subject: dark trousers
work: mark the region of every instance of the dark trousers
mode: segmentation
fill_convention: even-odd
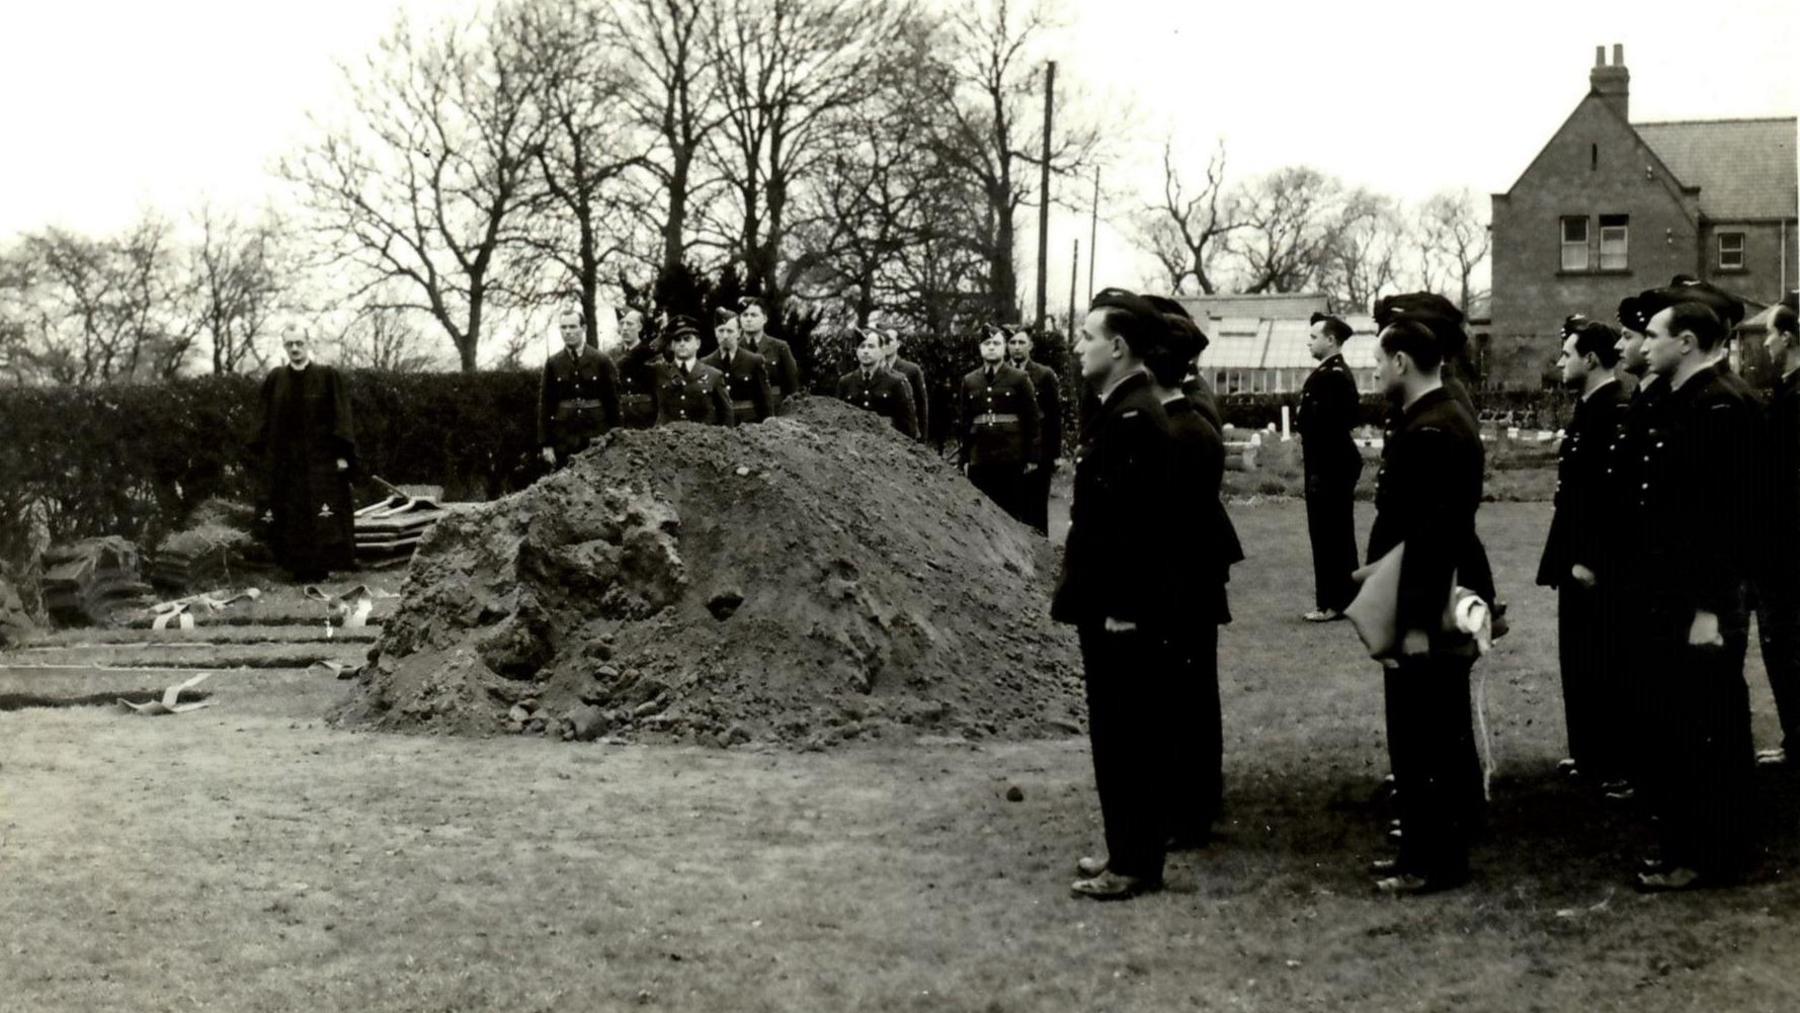
[[[1558,648],[1569,753],[1582,772],[1601,782],[1627,776],[1630,765],[1626,752],[1625,682],[1619,643],[1628,621],[1617,605],[1617,596],[1602,587],[1584,588],[1568,579],[1558,588]]]
[[[1342,611],[1354,599],[1357,587],[1351,577],[1358,564],[1354,516],[1354,489],[1360,470],[1360,463],[1356,469],[1335,473],[1308,472],[1305,481],[1305,497],[1308,530],[1314,566],[1315,602],[1318,608]]]
[[[1166,642],[1144,632],[1108,633],[1098,624],[1083,624],[1079,630],[1088,708],[1092,759],[1104,826],[1109,869],[1117,874],[1156,880],[1162,877],[1168,826],[1166,786],[1169,769],[1167,718],[1171,710]]]
[[[968,477],[973,484],[1010,515],[1016,519],[1025,522],[1021,507],[1022,503],[1021,489],[1024,478],[1022,464],[1014,463],[969,464]]]
[[[1035,471],[1021,477],[1019,485],[1019,519],[1042,534],[1048,534],[1048,503],[1054,470],[1054,464],[1043,464]]]
[[[1783,735],[1783,747],[1800,754],[1800,561],[1782,561],[1752,582],[1751,592],[1758,629],[1760,649]]]
[[[1222,765],[1223,753],[1222,720],[1218,665],[1218,626],[1202,621],[1170,641],[1173,698],[1170,710],[1172,765],[1171,793],[1169,804],[1171,837],[1198,842],[1207,838],[1222,809]]]
[[[1728,882],[1742,875],[1750,852],[1754,755],[1747,687],[1742,671],[1747,648],[1747,623],[1744,613],[1719,616],[1725,647],[1697,648],[1686,645],[1691,615],[1660,610],[1652,615],[1650,728],[1653,787],[1650,804],[1659,817],[1659,835],[1664,861],[1691,869]]]
[[[1395,775],[1402,839],[1399,860],[1402,870],[1431,879],[1456,879],[1468,874],[1468,850],[1484,807],[1481,768],[1475,745],[1470,706],[1470,657],[1430,655],[1389,668],[1385,679],[1389,748]]]

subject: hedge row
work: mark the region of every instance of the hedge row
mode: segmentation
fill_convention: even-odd
[[[257,378],[228,376],[184,379],[162,384],[75,388],[9,388],[0,397],[0,559],[21,559],[35,516],[55,541],[118,533],[148,545],[181,526],[196,505],[213,496],[253,503],[261,491],[246,448],[258,422]],[[356,370],[348,377],[363,470],[395,483],[442,485],[448,499],[489,499],[522,486],[535,476],[534,418],[537,374],[531,371],[408,374]],[[1483,413],[1530,427],[1553,428],[1567,412],[1568,398],[1559,391],[1482,393]],[[1221,406],[1228,423],[1245,429],[1279,425],[1281,406],[1298,407],[1298,394],[1227,395]],[[935,363],[943,374],[934,386],[934,429],[939,441],[950,435],[954,371]],[[1364,422],[1379,426],[1387,407],[1377,395],[1363,398]],[[380,492],[372,486],[359,489],[360,499],[374,499]],[[1077,412],[1065,410],[1065,423],[1072,430]],[[1065,403],[1072,403],[1074,384],[1065,384]]]
[[[257,378],[229,376],[182,379],[168,383],[91,388],[9,388],[0,397],[0,558],[19,559],[28,546],[33,525],[42,524],[57,542],[99,534],[120,534],[149,545],[179,526],[199,503],[214,496],[253,503],[261,491],[246,448],[258,426]],[[350,375],[351,399],[363,469],[398,484],[441,484],[451,499],[492,498],[531,479],[537,374],[523,371],[460,374],[403,374],[357,370]],[[363,498],[375,498],[375,489],[364,489]]]

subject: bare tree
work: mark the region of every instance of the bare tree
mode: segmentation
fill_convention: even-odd
[[[1396,199],[1364,189],[1348,191],[1336,213],[1337,223],[1331,245],[1320,268],[1319,282],[1335,312],[1367,312],[1379,294],[1398,288],[1406,275],[1407,259],[1404,254],[1412,235]]]
[[[663,273],[677,270],[686,258],[690,236],[689,220],[695,200],[706,185],[699,175],[702,146],[724,118],[716,49],[709,43],[719,24],[718,0],[620,0],[610,5],[606,23],[616,45],[636,72],[626,79],[622,96],[636,126],[655,140],[643,167],[649,182],[639,188],[631,208],[660,234],[660,254],[654,266]]]
[[[1491,246],[1491,234],[1472,193],[1465,188],[1439,192],[1427,200],[1418,211],[1418,226],[1422,268],[1428,288],[1449,290],[1444,293],[1457,299],[1459,307],[1468,312],[1474,302],[1487,296],[1487,290],[1476,286],[1489,255]]]
[[[794,191],[832,156],[838,114],[863,100],[872,89],[879,54],[895,35],[892,5],[861,0],[724,0],[722,24],[711,43],[723,88],[725,121],[709,139],[708,154],[726,185],[728,219],[720,230],[722,245],[744,265],[749,286],[779,304],[788,288],[814,261],[810,256],[785,258]]]
[[[366,369],[399,372],[418,372],[430,369],[437,361],[426,349],[426,340],[412,320],[412,311],[397,307],[390,302],[375,300],[355,315],[336,339],[338,366],[347,369]]]
[[[1252,182],[1243,191],[1241,209],[1243,227],[1230,238],[1228,246],[1237,263],[1244,293],[1303,292],[1319,284],[1326,265],[1344,229],[1355,219],[1354,206],[1341,182],[1309,166],[1293,166],[1274,171]]]
[[[1140,241],[1163,264],[1171,291],[1181,291],[1184,282],[1191,277],[1201,293],[1212,294],[1218,289],[1212,273],[1213,262],[1227,236],[1246,225],[1237,220],[1237,196],[1228,192],[1225,183],[1226,150],[1222,138],[1207,165],[1204,182],[1197,192],[1188,195],[1172,159],[1172,141],[1165,140],[1163,151],[1163,190],[1159,201],[1146,205],[1135,219]]]
[[[119,236],[97,239],[54,228],[25,237],[24,247],[26,284],[21,296],[33,306],[27,338],[34,367],[51,381],[84,385],[120,380],[173,377],[180,371],[194,342],[194,333],[174,311],[182,295],[169,223],[151,214]]]
[[[284,167],[284,174],[301,185],[306,202],[340,261],[358,267],[369,279],[352,294],[354,300],[375,289],[395,293],[390,308],[427,312],[452,341],[464,370],[474,370],[506,249],[518,240],[517,214],[543,138],[543,122],[533,115],[538,72],[493,21],[446,25],[421,37],[402,17],[359,73],[349,73],[355,119],[345,127],[329,130]]]
[[[209,204],[198,213],[199,243],[189,251],[190,294],[196,330],[210,341],[212,372],[221,374],[260,369],[267,361],[258,343],[278,308],[285,284],[281,252],[282,223],[272,215],[247,224],[234,216],[218,214]]]
[[[999,319],[1016,320],[1019,312],[1016,261],[1016,214],[1030,202],[1030,187],[1036,176],[1028,169],[1041,164],[1044,65],[1035,58],[1034,45],[1052,25],[1043,4],[1034,0],[1023,11],[1010,0],[973,0],[952,6],[945,25],[949,72],[944,79],[949,92],[941,97],[951,111],[944,130],[931,139],[946,162],[969,179],[984,199],[983,253],[988,263],[988,311]],[[1053,174],[1066,175],[1079,170],[1091,154],[1098,136],[1091,128],[1064,126],[1053,139],[1050,158]]]
[[[522,56],[537,67],[537,89],[534,98],[545,127],[544,143],[537,149],[537,184],[526,203],[525,246],[560,275],[554,294],[559,298],[572,288],[582,308],[590,343],[596,341],[598,295],[609,263],[626,252],[630,226],[621,189],[627,169],[648,165],[639,137],[628,129],[625,102],[626,70],[621,64],[623,53],[606,30],[599,8],[544,0],[526,0],[507,13],[508,27]]]

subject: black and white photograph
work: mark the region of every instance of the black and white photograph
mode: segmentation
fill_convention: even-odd
[[[0,25],[0,775],[0,1011],[408,1011],[1508,1013],[1795,1013],[1800,1003],[1800,11],[1785,1],[1231,4],[1169,0],[71,0],[10,5]]]

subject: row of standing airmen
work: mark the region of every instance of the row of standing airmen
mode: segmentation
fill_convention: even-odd
[[[581,315],[565,314],[558,325],[565,347],[545,360],[540,391],[537,436],[544,462],[556,467],[613,427],[643,428],[681,421],[728,426],[763,421],[776,413],[783,401],[801,391],[798,368],[788,343],[765,332],[768,317],[759,299],[745,298],[736,312],[719,309],[712,324],[717,350],[699,357],[700,328],[688,317],[671,318],[661,338],[649,338],[642,314],[633,308],[621,314],[622,347],[610,356],[588,345]],[[1061,449],[1062,401],[1055,371],[1031,358],[1034,342],[1026,331],[997,326],[986,328],[980,343],[981,365],[962,378],[957,395],[957,461],[972,483],[1018,520],[1046,533],[1050,484]],[[900,337],[894,329],[858,328],[853,334],[857,366],[839,377],[835,394],[847,403],[880,415],[910,439],[925,440],[929,431],[928,384],[922,367],[900,356]]]
[[[1783,767],[1800,725],[1800,547],[1790,529],[1800,503],[1800,347],[1792,296],[1774,312],[1765,344],[1778,376],[1766,404],[1728,364],[1728,337],[1743,315],[1742,301],[1704,282],[1680,278],[1620,302],[1617,328],[1577,316],[1566,321],[1557,367],[1577,403],[1560,448],[1555,510],[1535,581],[1557,591],[1559,660],[1570,756],[1557,765],[1617,802],[1635,801],[1656,818],[1658,849],[1634,872],[1642,890],[1681,890],[1738,882],[1750,865],[1755,819],[1751,773],[1756,762]],[[1309,621],[1339,619],[1355,593],[1356,554],[1352,501],[1361,462],[1350,433],[1358,420],[1355,385],[1340,353],[1349,328],[1331,317],[1313,321],[1313,354],[1322,362],[1304,387],[1300,417],[1317,598]],[[1460,733],[1419,755],[1403,756],[1406,738],[1389,728],[1398,802],[1418,793],[1401,768],[1418,767],[1430,786],[1460,784],[1445,812],[1472,814],[1473,758],[1450,700],[1435,717]],[[1744,664],[1752,612],[1784,737],[1782,745],[1755,753]],[[1476,819],[1459,815],[1449,847],[1411,871],[1428,885],[1448,885],[1466,876],[1467,837]],[[1406,805],[1401,805],[1402,865],[1407,856]]]

